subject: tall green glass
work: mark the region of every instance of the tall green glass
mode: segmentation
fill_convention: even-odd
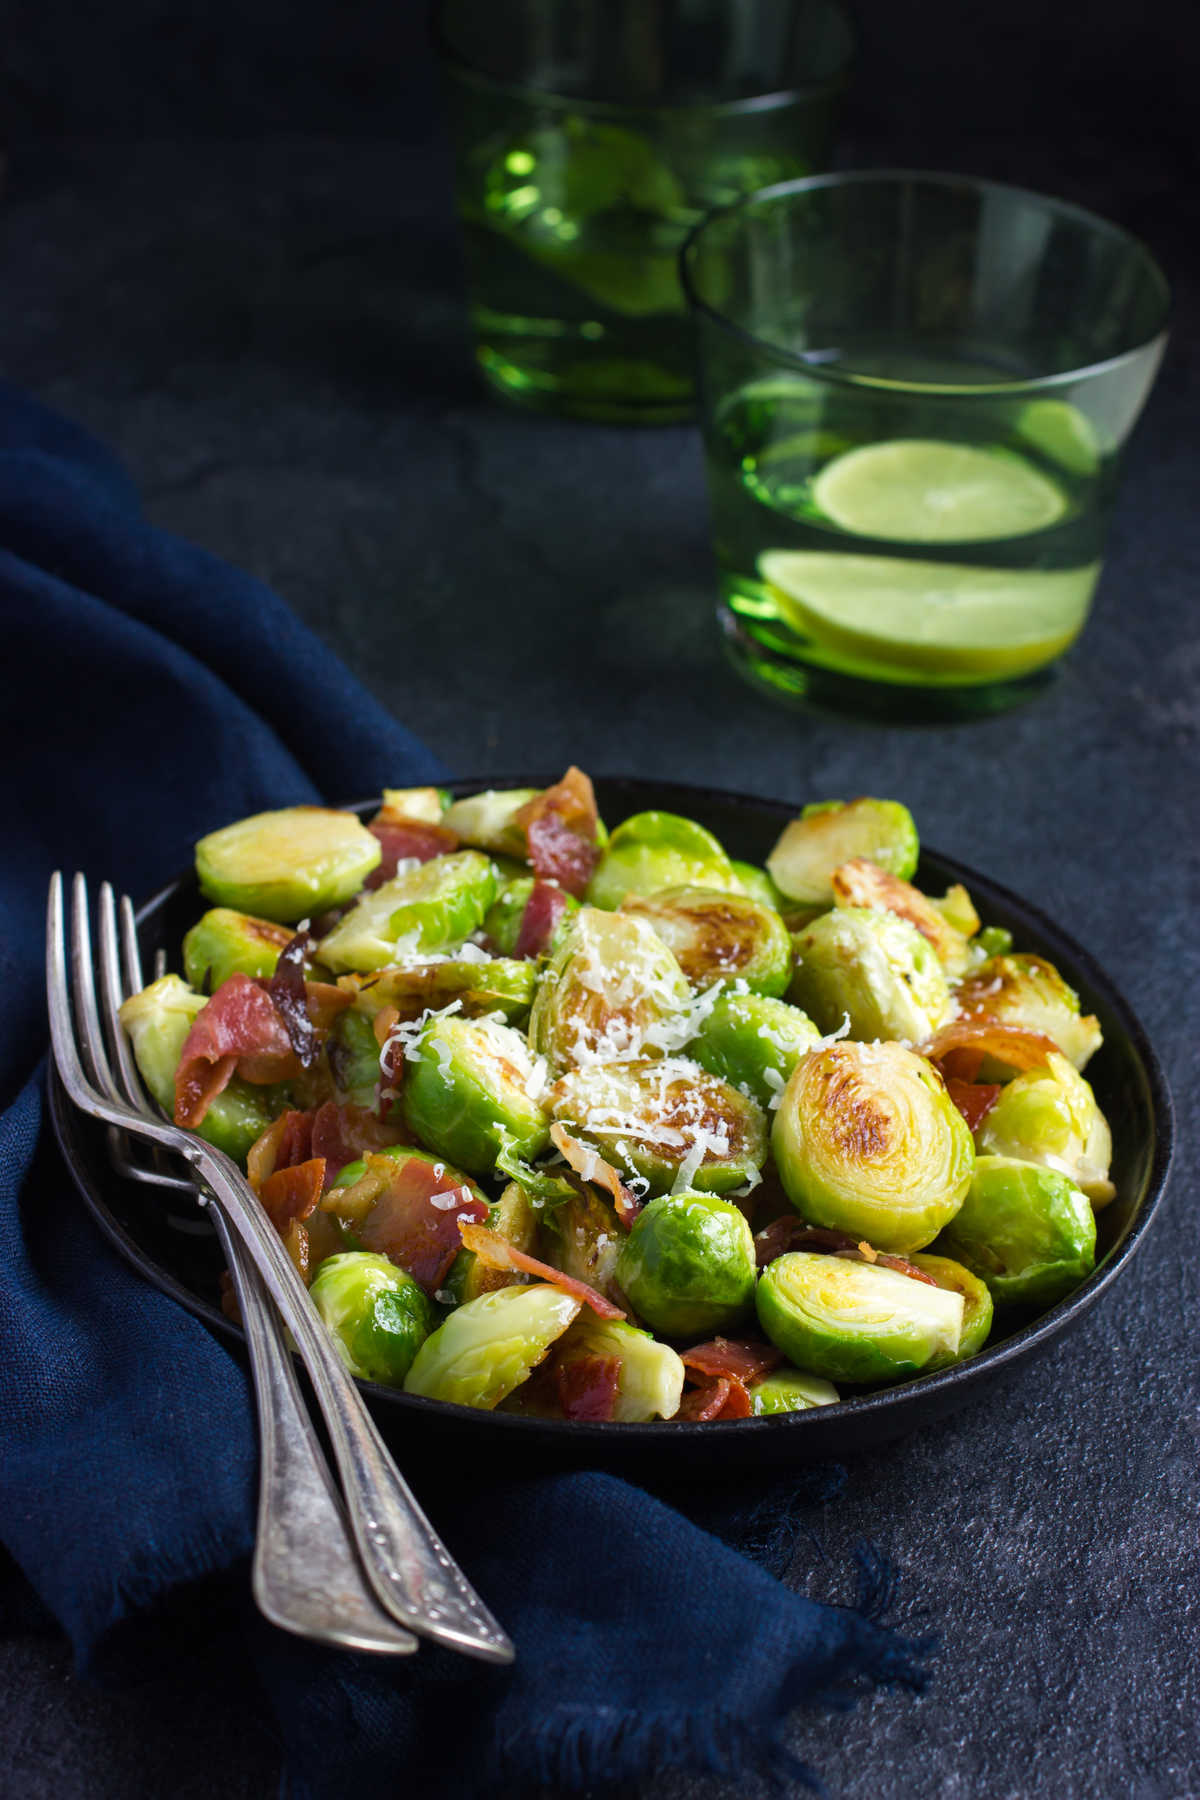
[[[772,182],[809,173],[827,162],[834,106],[850,60],[851,31],[837,0],[440,0],[434,28],[447,77],[456,170],[456,202],[463,238],[478,363],[489,384],[507,398],[548,411],[604,420],[661,422],[689,416],[694,402],[693,359],[676,257],[686,235],[707,211]]]
[[[733,661],[754,680],[787,697],[842,709],[918,719],[997,711],[1032,692],[1083,627],[1097,580],[1121,452],[1152,384],[1166,340],[1167,283],[1146,250],[1121,230],[1075,207],[997,184],[935,174],[854,172],[777,185],[711,217],[691,235],[681,262],[694,317],[722,624]]]

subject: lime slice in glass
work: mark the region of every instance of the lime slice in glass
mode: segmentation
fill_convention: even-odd
[[[937,440],[901,439],[862,446],[834,459],[823,468],[812,485],[813,500],[825,517],[847,532],[899,542],[942,543],[1006,539],[1041,530],[1059,520],[1067,510],[1067,499],[1056,485],[1017,456]]]
[[[1035,669],[1061,655],[1081,630],[1099,571],[1099,563],[1060,571],[1017,571],[903,559],[818,552],[771,550],[759,557],[758,568],[783,616],[795,629],[840,652],[908,671],[970,679],[1006,679]]]
[[[1069,402],[1053,399],[1039,399],[1028,403],[1021,409],[1016,422],[1016,434],[1033,448],[1072,475],[1087,477],[1098,473],[1101,458],[1100,445],[1095,428],[1087,416]]]

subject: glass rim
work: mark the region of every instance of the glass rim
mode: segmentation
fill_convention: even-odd
[[[925,169],[876,169],[833,171],[771,184],[710,212],[689,231],[678,252],[678,274],[691,314],[704,316],[728,335],[815,380],[842,387],[945,396],[1016,395],[1067,385],[1111,370],[1138,357],[1165,340],[1169,329],[1172,301],[1170,285],[1156,258],[1141,238],[1080,204],[988,178]],[[734,321],[699,295],[692,279],[688,259],[708,228],[756,204],[820,190],[871,183],[888,186],[923,183],[930,186],[993,193],[1032,203],[1058,217],[1074,219],[1099,235],[1118,240],[1143,260],[1159,288],[1160,314],[1156,329],[1113,355],[1059,371],[1013,381],[944,383],[866,375],[816,361],[802,353],[777,344]]]
[[[434,0],[429,22],[430,36],[435,50],[449,71],[469,84],[496,94],[539,102],[593,118],[638,117],[683,118],[701,116],[736,116],[772,111],[835,96],[845,88],[858,46],[853,20],[841,0],[823,0],[829,11],[840,15],[846,30],[846,48],[841,61],[831,74],[807,84],[798,84],[739,99],[685,102],[673,104],[575,97],[517,80],[501,80],[475,65],[449,42],[441,21],[449,0]]]

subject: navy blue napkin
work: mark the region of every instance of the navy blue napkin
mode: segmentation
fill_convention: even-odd
[[[58,865],[147,894],[186,863],[199,833],[254,810],[310,799],[336,800],[440,777],[439,762],[373,700],[267,588],[146,523],[128,478],[105,450],[77,428],[0,384],[0,608],[5,626],[0,922],[0,1414],[0,1538],[72,1640],[83,1671],[134,1674],[160,1651],[173,1611],[220,1657],[245,1657],[274,1708],[293,1800],[351,1792],[365,1800],[426,1774],[446,1797],[594,1786],[675,1765],[734,1773],[760,1768],[806,1776],[781,1745],[786,1712],[805,1698],[835,1705],[870,1681],[920,1684],[924,1648],[881,1624],[887,1573],[866,1559],[857,1607],[820,1606],[788,1591],[771,1572],[771,1554],[787,1553],[805,1502],[831,1493],[836,1476],[808,1477],[703,1514],[719,1536],[639,1488],[600,1472],[532,1476],[477,1468],[467,1484],[430,1465],[405,1464],[457,1556],[517,1643],[516,1667],[497,1671],[428,1647],[401,1665],[313,1649],[251,1617],[245,1597],[256,1465],[252,1407],[242,1366],[200,1324],[129,1271],[86,1215],[44,1125],[42,926],[47,876]]]

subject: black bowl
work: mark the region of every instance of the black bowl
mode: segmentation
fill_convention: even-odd
[[[579,1463],[694,1476],[728,1474],[730,1467],[798,1463],[863,1451],[942,1417],[980,1395],[1082,1318],[1129,1264],[1153,1217],[1165,1185],[1172,1144],[1172,1106],[1162,1070],[1134,1014],[1108,976],[1062,931],[1028,902],[945,856],[924,849],[916,880],[932,892],[959,880],[968,887],[986,923],[1009,927],[1018,948],[1045,954],[1079,992],[1084,1008],[1098,1015],[1105,1040],[1087,1071],[1113,1132],[1115,1200],[1098,1215],[1097,1268],[1068,1298],[1033,1319],[1013,1320],[980,1354],[958,1365],[812,1411],[725,1423],[572,1424],[475,1411],[362,1383],[379,1423],[456,1461],[487,1457],[494,1463]],[[242,1343],[242,1332],[219,1311],[217,1283],[224,1263],[211,1228],[183,1203],[164,1202],[160,1191],[117,1177],[109,1164],[103,1128],[73,1108],[56,1079],[51,1084],[52,1117],[60,1146],[90,1210],[109,1240],[150,1282],[185,1306],[225,1339]],[[782,803],[677,784],[617,777],[596,782],[600,812],[613,822],[652,806],[682,813],[707,825],[735,856],[761,864],[794,810]],[[148,967],[160,948],[177,967],[182,936],[204,906],[190,872],[149,901],[138,914],[142,948]],[[491,778],[490,786],[545,785],[546,777]],[[454,783],[458,792],[476,792],[483,782]]]

